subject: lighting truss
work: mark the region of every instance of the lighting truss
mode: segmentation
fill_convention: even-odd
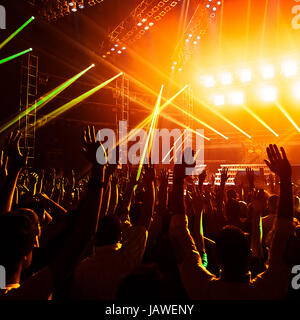
[[[182,0],[142,0],[131,12],[128,17],[121,21],[117,27],[116,27],[109,33],[107,41],[103,46],[101,54],[103,58],[108,58],[114,55],[123,53],[125,51],[119,48],[126,48],[126,45],[130,45],[144,36],[149,30],[166,17],[169,12],[182,3]],[[114,48],[116,45],[118,49]]]
[[[207,33],[209,26],[215,19],[222,4],[222,0],[203,0],[201,1],[197,1],[195,10],[185,30],[183,35],[180,39],[175,49],[172,59],[173,63],[172,68],[181,71],[183,66],[191,59],[195,45],[198,45],[203,37]]]
[[[36,15],[50,22],[69,15],[80,11],[89,6],[94,6],[101,3],[105,0],[43,0],[39,1],[35,0],[26,0],[30,5],[36,9],[37,13]]]

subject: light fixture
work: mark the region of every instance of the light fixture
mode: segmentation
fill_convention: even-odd
[[[215,106],[221,106],[225,104],[225,98],[223,94],[217,94],[219,95],[214,95],[213,97],[213,101]]]
[[[225,72],[221,73],[221,83],[224,85],[228,85],[232,84],[233,79],[232,78],[232,74],[229,72]]]
[[[244,83],[246,82],[250,82],[252,79],[252,71],[249,69],[243,69],[239,71],[239,75],[240,81]]]
[[[273,102],[277,100],[277,88],[273,86],[262,86],[260,89],[260,97],[263,102]]]
[[[287,77],[295,76],[297,74],[298,70],[298,66],[296,62],[297,61],[290,60],[286,60],[282,62],[282,67],[281,65],[282,71],[282,73]]]
[[[243,92],[239,91],[234,91],[236,92],[231,92],[229,95],[229,100],[232,105],[240,105],[244,104],[245,99],[244,94]]]
[[[275,74],[275,70],[273,66],[271,65],[263,65],[261,69],[261,73],[263,78],[266,79],[270,79],[274,78]]]

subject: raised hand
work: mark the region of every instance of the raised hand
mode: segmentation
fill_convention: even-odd
[[[221,174],[221,186],[225,186],[225,184],[229,177],[228,172],[228,168],[224,167],[223,169],[222,167]]]
[[[100,141],[96,141],[95,127],[93,126],[89,126],[83,131],[83,135],[82,150],[86,158],[90,163],[94,165],[95,164],[105,165],[107,161],[107,156],[104,148]]]
[[[207,176],[206,172],[204,169],[198,176],[199,190],[201,190],[204,182]]]
[[[253,169],[252,169],[248,167],[246,169],[246,175],[248,180],[249,186],[250,188],[254,188],[254,173]]]
[[[19,170],[25,167],[26,167],[28,159],[28,151],[27,149],[26,154],[23,155],[20,150],[20,140],[22,135],[21,135],[20,131],[13,131],[9,136],[6,143],[5,149],[8,159],[7,166],[8,164],[8,170],[12,168],[16,170]]]
[[[291,166],[286,156],[285,150],[281,147],[279,152],[279,150],[276,144],[272,145],[270,144],[267,148],[267,152],[269,160],[265,160],[265,162],[272,172],[273,172],[278,176],[279,176],[281,180],[291,180]]]

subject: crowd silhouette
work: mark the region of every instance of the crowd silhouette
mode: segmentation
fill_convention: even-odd
[[[6,286],[0,290],[0,300],[122,300],[140,301],[176,299],[181,300],[246,300],[293,299],[300,295],[292,286],[292,267],[300,264],[300,190],[292,181],[292,169],[284,149],[270,144],[266,149],[266,163],[272,173],[264,182],[264,188],[257,188],[254,171],[248,167],[246,171],[247,183],[227,186],[228,169],[224,168],[221,173],[221,184],[216,186],[205,170],[195,176],[187,176],[185,163],[174,165],[172,184],[169,183],[168,170],[149,164],[144,164],[141,178],[137,181],[137,168],[128,165],[120,168],[115,164],[100,165],[96,159],[96,151],[103,146],[96,139],[94,126],[89,126],[83,131],[82,152],[91,167],[89,174],[79,178],[73,170],[66,174],[57,173],[54,169],[36,170],[27,168],[27,156],[20,151],[21,132],[17,131],[11,133],[2,147],[0,169],[0,264],[6,269]]]

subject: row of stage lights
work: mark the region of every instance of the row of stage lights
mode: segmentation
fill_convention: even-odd
[[[121,54],[125,52],[126,48],[126,47],[117,43],[113,45],[106,53],[102,54],[102,58],[106,59],[114,54]],[[147,22],[149,21],[145,18],[141,19],[137,24],[137,26],[141,28],[140,33],[142,32],[144,33],[154,26],[154,22],[153,21]]]
[[[80,10],[84,9],[87,5],[90,6],[94,6],[103,2],[105,0],[58,0],[56,1],[47,1],[43,3],[43,7],[41,13],[42,16],[49,21],[54,21],[58,19],[59,18],[70,15],[71,13],[75,13],[79,10]]]
[[[123,54],[121,53],[125,52],[126,48],[125,46],[122,46],[116,43],[115,45],[111,47],[111,49],[104,54],[103,53],[102,58],[106,59],[108,57],[114,54],[114,53],[119,54]]]
[[[232,85],[235,80],[240,82],[246,84],[250,82],[255,79],[270,80],[274,79],[277,73],[287,78],[295,76],[298,74],[299,68],[297,61],[293,60],[284,60],[281,64],[280,69],[276,69],[273,64],[262,64],[255,73],[253,69],[245,67],[239,70],[235,73],[228,71],[223,71],[216,75],[204,75],[200,76],[200,84],[206,88],[210,88],[214,87],[218,85],[227,86]]]
[[[212,11],[212,13],[215,13],[218,9],[219,6],[221,6],[222,2],[221,0],[215,1],[217,0],[207,0],[208,3],[206,4],[206,8]]]
[[[271,103],[276,101],[278,97],[278,87],[266,82],[275,79],[276,75],[276,68],[271,64],[263,64],[258,71],[259,77],[255,77],[255,74],[251,68],[245,68],[238,70],[234,75],[232,72],[226,71],[220,72],[217,77],[213,75],[200,76],[200,83],[204,88],[209,89],[209,88],[213,89],[219,84],[218,88],[223,91],[219,88],[223,87],[224,89],[231,86],[236,78],[241,84],[245,85],[250,84],[253,80],[266,81],[257,87],[258,98],[265,103]],[[226,93],[222,93],[212,94],[210,98],[212,102],[215,106],[222,106],[226,105],[239,106],[244,105],[246,100],[244,91],[240,90],[233,90]],[[299,65],[296,60],[283,60],[279,69],[277,70],[281,76],[288,79],[296,77],[299,72]],[[300,81],[296,81],[291,87],[291,94],[295,99],[300,100]],[[218,77],[219,82],[218,84],[216,79]]]
[[[241,106],[246,104],[246,99],[245,92],[241,90],[234,90],[228,93],[222,93],[212,94],[210,98],[212,103],[216,106],[223,106],[227,105],[234,106]],[[278,101],[278,88],[274,85],[264,83],[258,86],[256,90],[258,99],[264,103],[272,103]],[[285,90],[285,94],[292,97],[298,101],[300,101],[300,81],[298,81],[293,84],[289,90]]]

